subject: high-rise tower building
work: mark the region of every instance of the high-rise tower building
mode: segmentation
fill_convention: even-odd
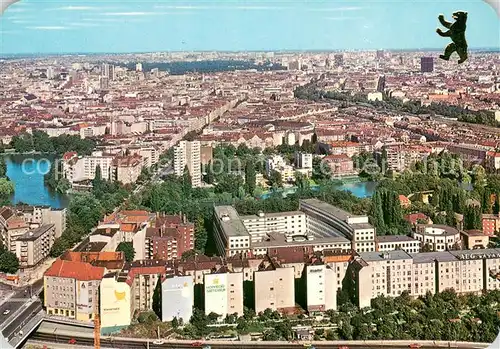
[[[434,58],[432,57],[427,57],[423,56],[425,57],[421,57],[421,72],[424,73],[430,73],[434,71]]]
[[[187,165],[191,178],[192,186],[197,187],[201,186],[201,165],[200,150],[201,146],[199,141],[181,141],[178,146],[174,146],[174,173],[178,176],[182,176],[185,168]]]

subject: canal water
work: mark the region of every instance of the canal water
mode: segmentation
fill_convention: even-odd
[[[7,154],[4,157],[7,167],[7,175],[11,181],[15,183],[15,192],[11,199],[12,204],[23,203],[33,205],[43,205],[55,208],[64,208],[68,206],[69,202],[68,196],[54,192],[44,184],[44,175],[49,172],[53,156],[35,154],[31,155]]]

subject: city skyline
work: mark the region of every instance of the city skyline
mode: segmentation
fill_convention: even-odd
[[[34,0],[23,0],[8,8],[0,20],[0,47],[3,54],[118,53],[160,52],[169,51],[276,51],[367,50],[384,49],[388,50],[431,49],[445,47],[448,42],[435,33],[438,23],[437,16],[442,13],[451,21],[451,14],[459,8],[451,1],[432,3],[422,0],[410,3],[399,1],[369,1],[359,2],[337,1],[271,0],[267,1],[166,1],[146,2],[109,0],[104,2],[93,0],[39,2]],[[460,3],[460,10],[469,11],[467,37],[471,48],[491,48],[500,46],[498,34],[499,22],[494,10],[487,3],[480,1],[467,0]]]

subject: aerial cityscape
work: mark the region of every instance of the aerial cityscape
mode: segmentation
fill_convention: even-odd
[[[252,1],[51,1],[21,0],[7,7],[0,20],[0,348],[269,348],[361,348],[487,348],[500,334],[500,18],[486,2],[462,1],[459,9],[453,2],[367,2],[286,0]],[[467,44],[443,60],[443,40],[435,29],[458,20],[467,11]]]

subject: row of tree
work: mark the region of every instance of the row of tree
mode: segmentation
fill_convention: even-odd
[[[73,151],[78,153],[80,155],[90,155],[95,148],[96,144],[94,140],[86,138],[87,139],[82,139],[77,135],[61,135],[57,137],[49,137],[48,134],[42,131],[35,130],[32,134],[24,133],[13,137],[10,145],[17,153],[23,153],[35,151],[45,153],[51,153],[62,154]]]

